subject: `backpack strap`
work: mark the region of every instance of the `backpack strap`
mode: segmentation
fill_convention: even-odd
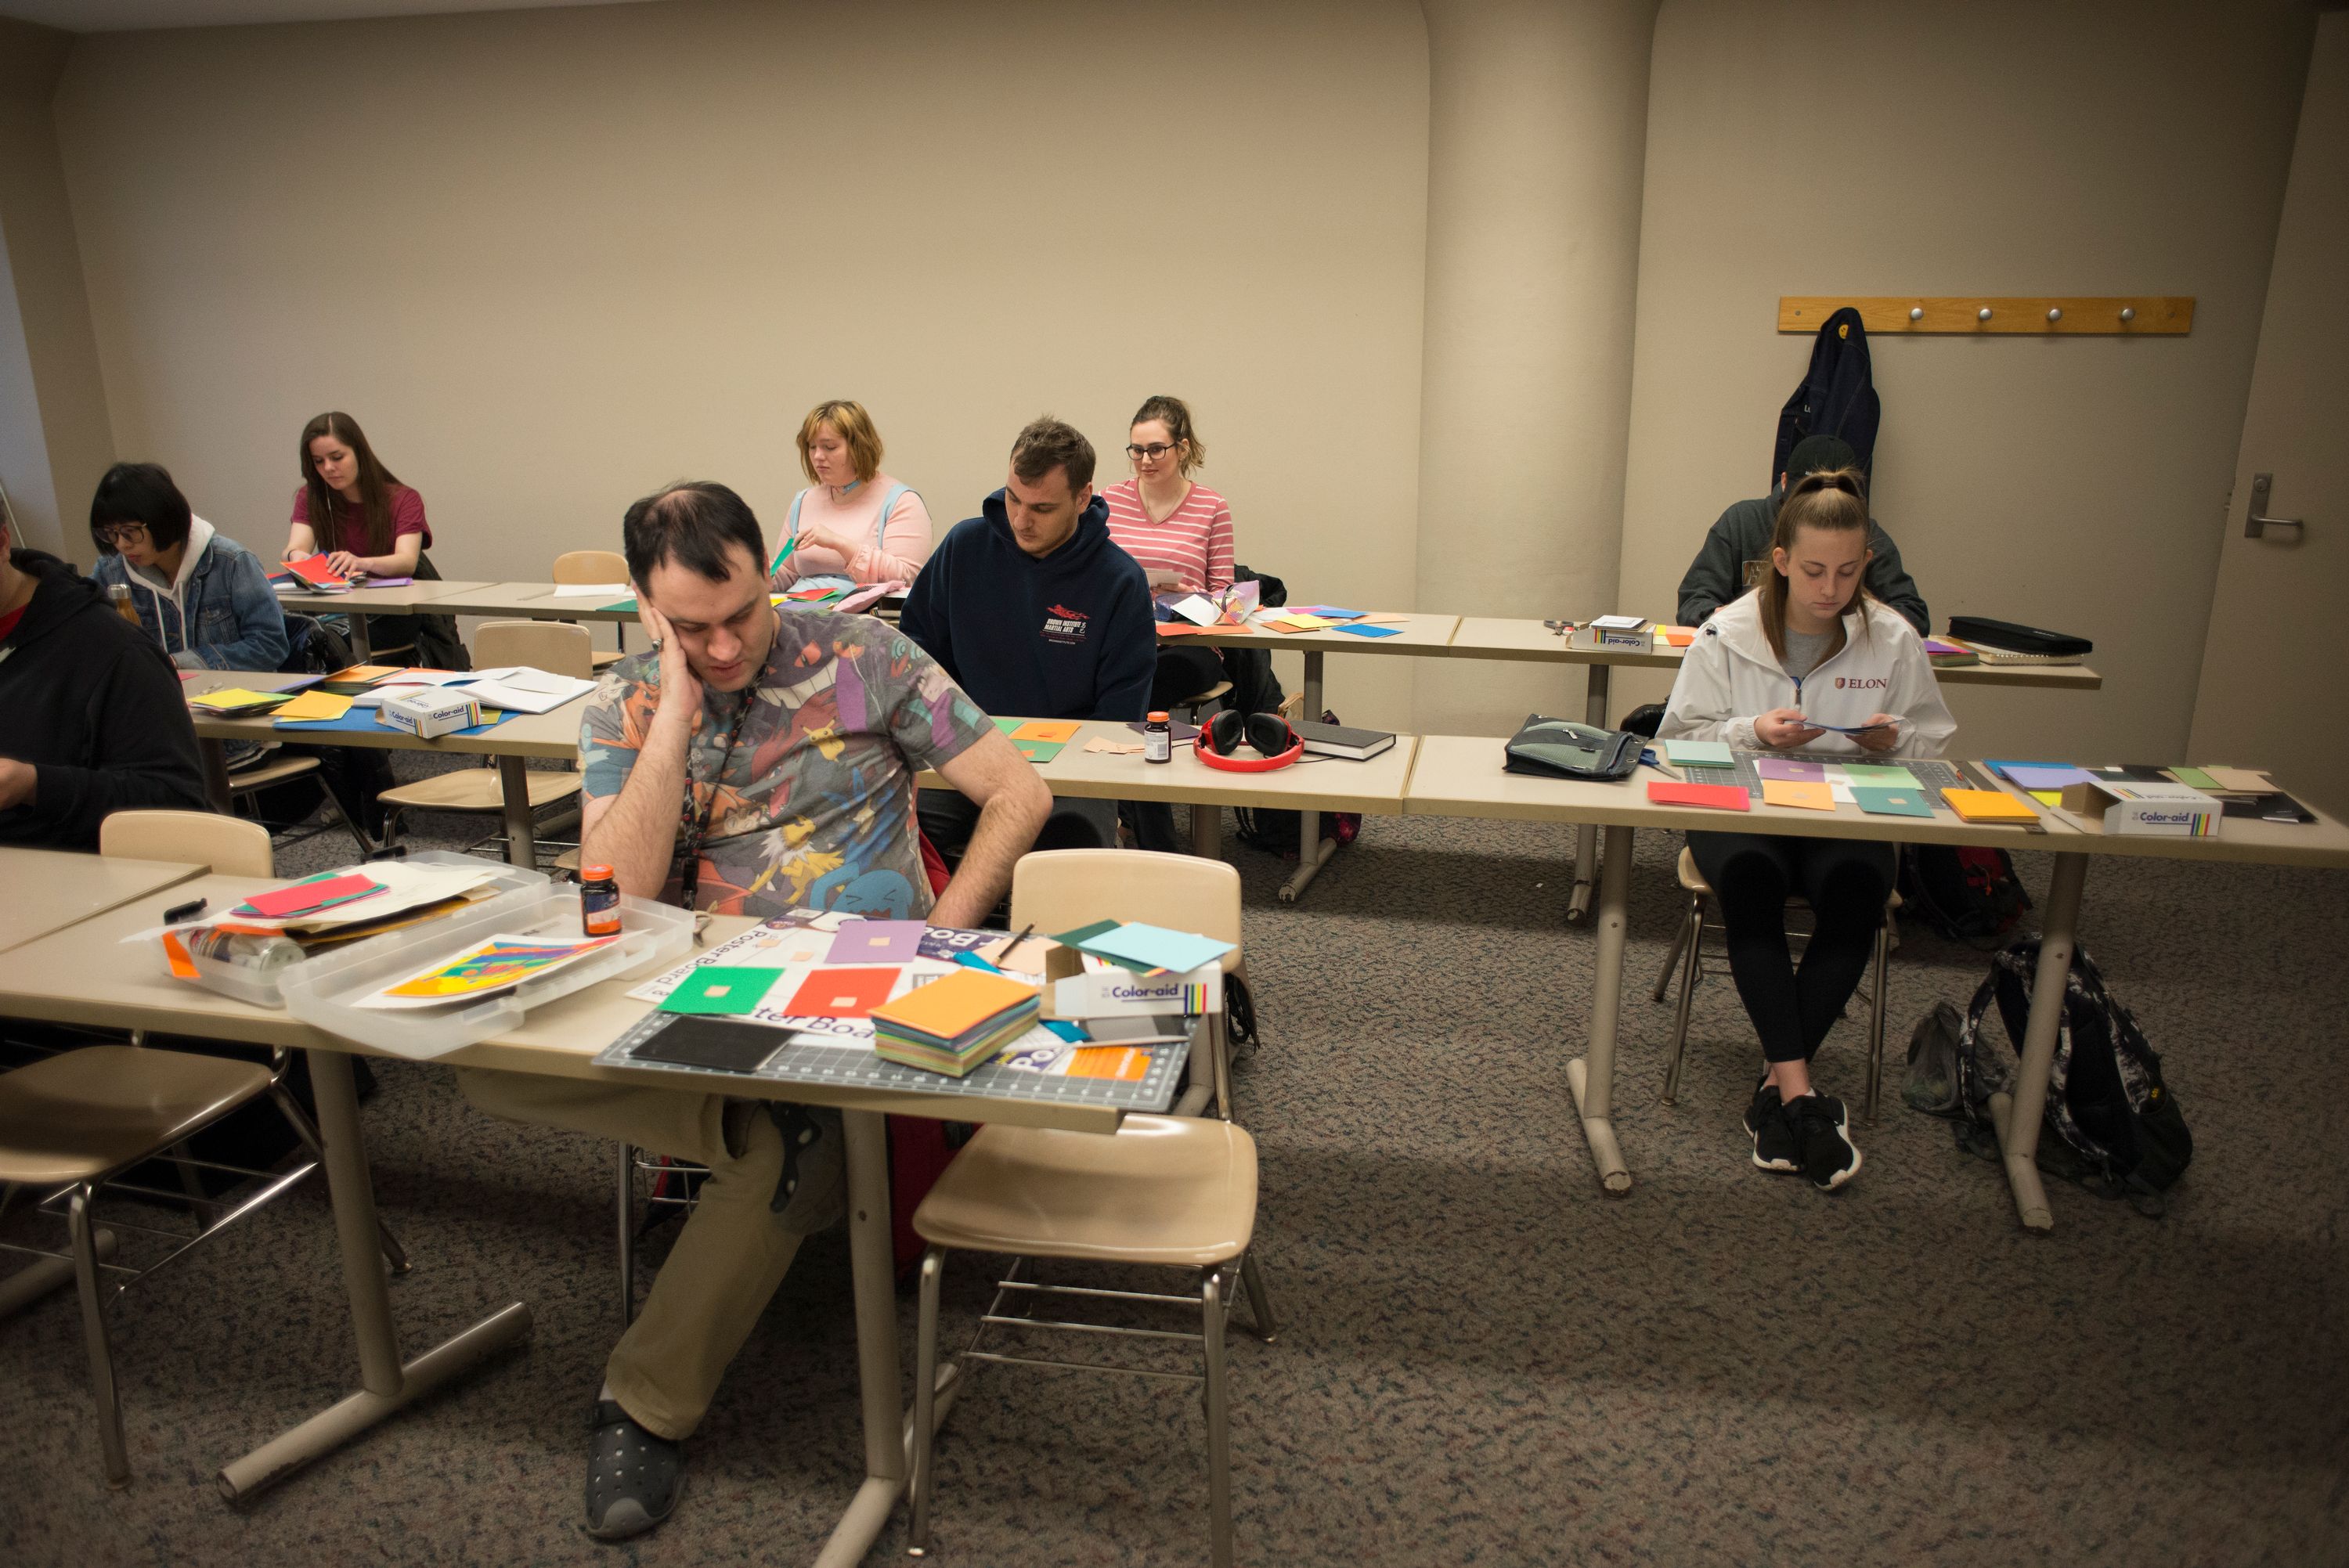
[[[888,518],[895,506],[903,496],[910,492],[911,487],[901,483],[892,485],[884,494],[874,521],[872,540],[873,548],[878,550],[883,544]]]

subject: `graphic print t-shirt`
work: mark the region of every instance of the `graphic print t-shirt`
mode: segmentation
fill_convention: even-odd
[[[933,902],[921,862],[913,812],[915,774],[958,757],[992,726],[936,664],[893,627],[869,617],[782,610],[775,645],[753,685],[741,694],[706,691],[685,760],[688,780],[664,901],[677,902],[684,841],[705,805],[712,807],[695,903],[702,910],[765,917],[793,908],[842,909],[878,917],[919,918]],[[583,790],[591,799],[616,796],[624,787],[659,706],[659,654],[649,650],[623,660],[606,672],[582,720]],[[730,756],[726,742],[746,699],[750,707]]]

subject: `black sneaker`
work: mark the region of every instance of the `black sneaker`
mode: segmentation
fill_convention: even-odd
[[[1782,1104],[1777,1087],[1765,1083],[1758,1088],[1743,1119],[1753,1143],[1753,1164],[1764,1171],[1790,1173],[1802,1169],[1796,1132]]]
[[[585,1491],[585,1530],[591,1536],[606,1541],[624,1540],[653,1529],[673,1511],[683,1488],[684,1454],[680,1444],[660,1438],[636,1423],[616,1401],[598,1400],[590,1418],[594,1431]]]
[[[1845,1103],[1835,1098],[1814,1093],[1797,1099],[1786,1111],[1801,1149],[1801,1169],[1814,1185],[1826,1191],[1833,1191],[1855,1176],[1863,1162],[1861,1154],[1848,1139],[1848,1118]]]

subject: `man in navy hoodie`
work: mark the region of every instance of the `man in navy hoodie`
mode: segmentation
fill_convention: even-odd
[[[971,699],[990,714],[1033,718],[1138,720],[1144,717],[1157,658],[1154,619],[1145,572],[1108,535],[1106,505],[1092,490],[1095,454],[1085,436],[1047,416],[1030,423],[1014,441],[1006,485],[985,500],[981,516],[964,521],[945,535],[916,578],[902,612],[901,629],[936,661]],[[1112,801],[1055,798],[1053,813],[1036,841],[1039,849],[1115,844],[1117,810]],[[967,841],[974,814],[953,791],[922,790],[918,807],[923,831],[951,862]]]

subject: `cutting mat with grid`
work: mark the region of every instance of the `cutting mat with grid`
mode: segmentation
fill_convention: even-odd
[[[1763,792],[1763,782],[1754,766],[1761,758],[1785,754],[1735,751],[1733,768],[1679,764],[1689,783],[1713,785],[1734,785],[1744,788],[1749,795],[1758,799]],[[1941,789],[1967,789],[1975,787],[1949,762],[1929,759],[1886,758],[1881,765],[1905,767],[1937,807]],[[1833,762],[1874,763],[1873,758],[1837,758]],[[1801,758],[1800,760],[1822,760],[1816,758]]]
[[[1140,1081],[1061,1077],[1012,1069],[992,1061],[959,1079],[881,1058],[865,1037],[827,1038],[801,1035],[751,1075],[633,1059],[635,1050],[665,1027],[675,1015],[654,1011],[621,1036],[595,1057],[597,1065],[688,1076],[696,1088],[713,1089],[747,1078],[776,1082],[817,1084],[864,1092],[902,1092],[984,1099],[1066,1104],[1131,1111],[1163,1112],[1172,1105],[1191,1046],[1167,1043],[1133,1047],[1151,1052],[1151,1064]],[[1055,1038],[1039,1027],[1015,1044],[1042,1044]]]

